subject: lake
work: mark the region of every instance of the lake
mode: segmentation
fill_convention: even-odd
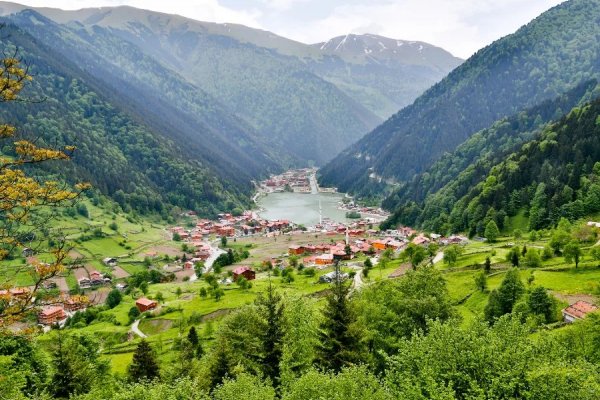
[[[297,224],[302,224],[306,226],[311,226],[319,223],[319,200],[321,201],[322,213],[323,218],[328,218],[337,222],[344,222],[348,221],[345,217],[346,211],[336,209],[338,204],[345,195],[337,193],[320,193],[314,194],[285,192],[283,193],[270,193],[258,199],[258,206],[264,210],[258,213],[262,218],[270,220],[286,219]]]

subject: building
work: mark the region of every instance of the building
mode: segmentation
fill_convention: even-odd
[[[565,322],[570,323],[585,318],[589,313],[593,312],[598,311],[598,307],[592,304],[585,301],[577,301],[577,302],[569,306],[562,310],[563,318]]]
[[[144,312],[149,311],[154,309],[159,305],[156,301],[145,298],[140,298],[136,300],[136,306],[140,312]]]
[[[64,300],[63,303],[64,308],[66,311],[73,312],[84,309],[86,305],[86,301],[83,301],[87,299],[87,298],[76,297],[76,298],[69,297]]]
[[[33,249],[27,247],[22,250],[22,256],[27,258],[28,257],[32,257],[35,253]]]
[[[337,275],[337,271],[332,271],[328,273],[323,275],[318,280],[322,283],[331,283],[336,279],[336,275],[341,281],[347,280],[349,276],[348,274],[343,272],[339,272],[339,275]]]
[[[87,289],[91,288],[91,281],[90,279],[86,277],[83,277],[78,279],[78,285],[80,289]]]
[[[289,246],[288,251],[289,255],[300,255],[304,254],[305,250],[303,246],[297,245],[291,245],[293,246]]]
[[[67,318],[67,316],[63,308],[58,306],[50,306],[42,309],[38,315],[38,321],[40,324],[49,325],[55,324]]]
[[[241,276],[248,280],[254,280],[256,276],[255,271],[253,270],[248,266],[239,266],[232,271],[233,273],[233,280],[236,281]]]
[[[315,259],[315,264],[318,265],[330,265],[334,263],[334,255],[332,254],[324,254],[317,256]]]
[[[113,267],[117,265],[117,259],[113,257],[108,257],[103,259],[103,262],[105,265]]]

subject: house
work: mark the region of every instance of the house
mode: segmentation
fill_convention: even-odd
[[[334,263],[334,255],[332,254],[324,254],[317,256],[315,259],[315,264],[318,265],[330,265]]]
[[[120,291],[123,291],[127,289],[128,285],[129,284],[123,283],[117,283],[115,287]]]
[[[587,224],[587,226],[598,228],[600,228],[600,222],[588,221]]]
[[[597,311],[598,307],[592,304],[585,301],[580,300],[562,310],[563,318],[566,323],[571,323],[577,320],[585,318],[589,313]]]
[[[30,248],[27,247],[22,250],[22,256],[26,258],[28,257],[32,257],[34,254],[34,250]]]
[[[57,287],[57,283],[54,281],[45,281],[42,285],[44,289],[49,290],[58,288]]]
[[[430,241],[430,239],[423,235],[419,235],[412,240],[412,243],[416,245],[424,245],[429,243]]]
[[[348,279],[349,275],[348,274],[343,272],[339,272],[339,275],[337,275],[337,271],[332,271],[328,273],[323,275],[318,280],[322,283],[331,283],[338,277],[339,280],[343,281],[347,279]]]
[[[241,276],[248,280],[254,280],[255,278],[255,271],[253,270],[248,266],[240,266],[235,268],[232,272],[233,272],[233,280],[236,281]]]
[[[70,297],[66,298],[63,302],[64,309],[67,311],[72,312],[80,310],[85,308],[85,305],[87,301],[87,297],[77,296],[75,297]]]
[[[304,254],[305,250],[303,246],[297,245],[291,245],[293,246],[289,246],[288,251],[289,255],[300,255]]]
[[[194,267],[194,263],[190,261],[186,261],[188,262],[185,262],[183,266],[184,266],[184,269],[193,269]]]
[[[38,315],[38,321],[40,324],[49,325],[55,324],[67,318],[67,316],[63,308],[58,306],[45,307],[47,308],[42,309]]]
[[[136,306],[140,312],[144,312],[155,309],[158,305],[156,301],[145,298],[141,298],[137,299],[135,304]]]
[[[78,279],[78,285],[80,289],[87,289],[91,288],[91,281],[90,279],[86,277],[83,277]]]
[[[375,240],[377,241],[373,241],[372,246],[375,250],[382,251],[386,249],[387,243],[386,241],[382,240]]]
[[[90,282],[92,286],[101,285],[105,283],[104,277],[100,272],[96,271],[92,271],[90,274]]]
[[[117,265],[117,259],[113,257],[108,257],[103,259],[103,263],[108,266],[113,267]]]

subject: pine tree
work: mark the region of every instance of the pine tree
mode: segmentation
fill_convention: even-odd
[[[484,235],[487,240],[492,243],[496,241],[499,235],[500,234],[499,229],[495,221],[491,220],[490,220],[486,226],[485,229]]]
[[[192,326],[189,330],[187,337],[188,341],[194,346],[195,349],[199,344],[199,338],[196,330],[194,326]]]
[[[222,383],[229,373],[229,361],[225,350],[221,344],[215,353],[216,358],[214,360],[211,366],[210,377],[211,375],[211,387],[213,388]]]
[[[284,333],[284,324],[283,317],[284,307],[282,301],[281,296],[276,293],[270,281],[267,289],[266,296],[259,296],[256,301],[259,313],[264,320],[265,325],[261,339],[261,346],[263,351],[262,360],[262,366],[264,374],[272,380],[274,386],[278,386],[280,375],[280,364],[282,356],[282,352]]]
[[[348,300],[349,288],[342,280],[340,276],[339,268],[336,264],[336,278],[331,292],[327,297],[327,304],[323,311],[323,315],[324,319],[320,326],[319,337],[319,344],[317,348],[317,361],[318,365],[327,370],[339,372],[343,367],[360,362],[360,353],[361,347],[360,336],[354,325],[356,321]]]
[[[491,261],[490,257],[486,257],[484,266],[484,270],[486,274],[489,274],[491,270]]]
[[[52,353],[52,363],[55,371],[52,377],[51,386],[53,395],[58,398],[68,398],[75,390],[74,380],[75,372],[72,367],[72,363],[68,360],[69,354],[68,349],[65,343],[63,335],[59,334],[56,339],[54,351]]]
[[[135,382],[138,382],[146,380],[150,381],[159,378],[159,367],[156,360],[155,354],[149,343],[146,340],[142,339],[138,345],[133,355],[133,359],[128,369],[128,374],[130,379]]]

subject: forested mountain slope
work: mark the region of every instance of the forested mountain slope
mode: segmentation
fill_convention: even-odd
[[[415,202],[397,211],[394,218],[402,220],[412,214],[416,222],[433,229],[452,231],[467,231],[473,234],[482,234],[488,221],[493,220],[502,228],[505,216],[512,216],[522,209],[526,210],[530,229],[539,229],[554,225],[562,217],[572,220],[600,212],[600,99],[579,107],[575,107],[560,121],[545,128],[535,139],[525,143],[516,151],[490,167],[487,174],[477,173],[478,165],[472,166],[458,179],[441,190],[425,203],[424,211],[420,215]]]
[[[2,107],[0,111],[1,120],[15,125],[21,134],[48,145],[76,145],[78,149],[72,162],[56,164],[42,172],[70,182],[89,181],[95,188],[112,197],[126,210],[134,209],[138,212],[167,212],[167,206],[178,206],[210,215],[218,211],[244,205],[252,191],[250,183],[243,178],[235,178],[235,171],[228,179],[218,168],[223,167],[232,168],[226,160],[219,166],[190,157],[168,136],[144,122],[144,117],[126,106],[123,101],[100,81],[61,56],[9,22],[2,31],[1,45],[6,49],[18,47],[23,58],[27,60],[34,78],[24,92],[25,97],[38,101],[16,103]]]
[[[409,103],[427,88],[444,76],[461,61],[445,51],[423,43],[413,44],[406,42],[405,50],[395,53],[382,51],[368,59],[353,54],[302,44],[267,32],[233,24],[217,24],[196,21],[181,17],[127,7],[107,7],[70,11],[42,8],[36,9],[43,15],[76,31],[87,30],[90,36],[111,34],[135,46],[146,55],[185,78],[189,82],[216,98],[232,113],[243,119],[273,146],[286,148],[288,161],[298,159],[321,164],[329,160],[349,144],[357,140],[397,109]],[[28,8],[17,4],[1,2],[0,14],[10,14]],[[401,42],[379,37],[378,42],[395,42]]]
[[[571,0],[551,9],[515,33],[500,40],[481,50],[415,101],[344,152],[322,169],[321,183],[363,195],[381,189],[385,182],[406,181],[427,168],[445,152],[452,150],[474,133],[489,126],[496,120],[560,95],[585,80],[597,77],[600,72],[600,0]]]
[[[433,230],[448,230],[448,216],[456,200],[465,195],[471,187],[487,177],[492,167],[502,161],[526,142],[533,139],[548,124],[562,118],[564,112],[600,96],[600,87],[595,79],[583,83],[572,90],[553,100],[546,101],[537,106],[522,111],[508,118],[504,118],[472,136],[454,151],[443,156],[423,173],[417,175],[413,180],[402,185],[382,203],[384,207],[395,210],[385,225],[392,226],[401,223],[412,226],[421,225]]]
[[[234,116],[214,98],[188,82],[177,73],[166,68],[142,52],[135,46],[99,28],[88,30],[76,25],[69,27],[59,25],[30,9],[8,17],[9,21],[19,26],[66,59],[71,61],[103,84],[97,90],[103,90],[105,95],[111,97],[122,106],[132,110],[142,117],[145,123],[151,124],[159,132],[174,139],[186,155],[223,168],[217,170],[225,178],[237,178],[242,185],[251,179],[276,168],[283,158],[280,154],[274,155],[278,149],[265,141],[244,121]]]
[[[352,34],[333,38],[326,42],[313,45],[325,55],[321,58],[308,63],[315,73],[333,83],[349,95],[383,118],[387,118],[398,110],[412,103],[424,90],[440,80],[463,61],[442,49],[423,42],[398,40],[370,34],[357,35]]]

